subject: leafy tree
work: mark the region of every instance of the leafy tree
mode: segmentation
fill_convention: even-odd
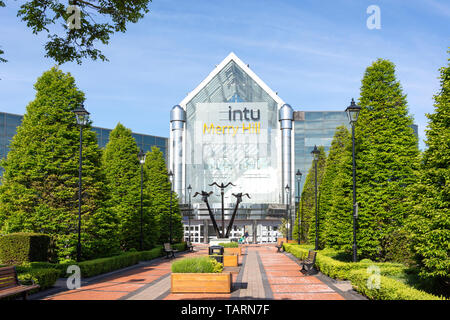
[[[172,211],[170,215],[170,202],[171,184],[168,178],[168,173],[163,154],[158,148],[154,146],[151,151],[147,153],[144,167],[146,176],[146,192],[145,190],[146,197],[149,197],[151,201],[151,209],[155,216],[159,229],[159,243],[169,242],[170,234],[170,221],[172,221],[172,236],[173,242],[180,241],[183,239],[183,229],[180,212],[178,204],[178,198],[175,192],[173,192],[172,199]]]
[[[139,150],[135,140],[130,129],[125,128],[122,124],[118,123],[115,129],[110,132],[108,145],[107,144],[103,154],[103,166],[106,177],[106,187],[109,197],[107,204],[117,218],[117,230],[122,250],[140,249],[140,230],[141,226],[140,207],[140,194],[141,186],[140,165],[138,157]],[[143,210],[142,214],[143,218],[143,249],[151,249],[156,243],[157,238],[155,235],[155,222],[151,213],[149,199],[145,198],[143,201]]]
[[[298,240],[298,215],[299,213],[301,222],[300,231],[301,242],[312,241],[313,244],[315,240],[315,172],[314,159],[306,178],[297,212],[297,217],[295,218],[293,230],[293,239]],[[323,146],[319,146],[319,159],[317,165],[317,178],[318,192],[323,175],[326,157],[325,151]],[[318,194],[318,202],[319,200],[319,192]]]
[[[408,196],[407,189],[416,179],[415,173],[418,168],[418,158],[419,154],[417,139],[411,127],[413,122],[412,118],[408,113],[406,98],[402,91],[400,83],[396,80],[394,64],[387,60],[379,59],[366,69],[362,82],[359,104],[362,107],[356,127],[357,148],[356,153],[357,177],[357,200],[359,204],[359,212],[357,240],[358,244],[358,254],[362,257],[377,259],[383,259],[392,246],[396,246],[395,242],[387,241],[389,235],[402,228],[405,218],[411,210],[406,200]]]
[[[34,34],[46,33],[49,40],[45,45],[46,57],[52,58],[59,64],[75,61],[80,64],[84,58],[108,60],[94,45],[99,42],[103,45],[108,44],[111,36],[116,32],[126,32],[127,23],[136,23],[147,13],[150,0],[109,0],[95,1],[77,0],[67,1],[67,4],[54,0],[41,1],[37,0],[31,0],[21,5],[18,15],[24,21]],[[68,5],[76,5],[80,11],[80,28],[69,28],[68,21],[72,21],[74,12],[68,9]],[[5,6],[4,1],[0,1],[0,6]],[[62,32],[56,31],[62,27]],[[53,31],[49,30],[53,26]]]
[[[60,259],[74,258],[76,254],[78,218],[79,129],[72,111],[84,101],[84,94],[76,87],[74,78],[68,73],[64,73],[57,68],[53,68],[39,77],[34,87],[37,91],[35,99],[28,104],[22,123],[17,129],[17,134],[13,137],[6,160],[2,161],[4,172],[0,189],[0,231],[6,233],[25,231],[51,234],[56,244],[56,251]],[[104,177],[100,169],[101,154],[95,134],[91,129],[91,123],[83,129],[82,225],[82,258],[89,258],[110,254],[117,249],[115,239],[114,220],[109,211],[103,208],[104,194]]]
[[[423,155],[419,181],[415,187],[413,201],[415,205],[413,213],[410,217],[408,226],[412,236],[413,249],[416,254],[416,258],[420,268],[420,275],[425,278],[432,279],[448,290],[450,275],[450,182],[450,64],[440,70],[441,91],[433,97],[435,101],[433,114],[427,114],[429,121],[426,133],[427,138],[426,142],[427,148]]]

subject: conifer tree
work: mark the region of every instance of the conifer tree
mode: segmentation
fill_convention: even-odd
[[[351,139],[347,132],[348,136],[344,137],[344,145],[338,160],[335,164],[335,177],[333,183],[332,189],[329,195],[328,208],[327,212],[325,212],[324,233],[325,242],[327,247],[331,247],[337,249],[351,252],[353,241],[353,202],[352,193],[353,187]],[[326,198],[323,195],[321,199]]]
[[[402,91],[400,83],[396,80],[394,64],[387,60],[379,59],[366,69],[362,82],[359,104],[362,107],[356,127],[357,200],[359,204],[358,230],[357,234],[358,254],[360,258],[366,257],[376,259],[384,259],[387,252],[396,246],[395,242],[387,241],[389,235],[401,228],[410,209],[407,200],[407,187],[413,183],[416,177],[415,172],[418,168],[418,144],[412,128],[412,119],[408,112],[406,98]]]
[[[108,202],[108,206],[117,218],[117,228],[120,245],[122,250],[139,249],[140,247],[141,235],[140,230],[141,226],[140,187],[141,183],[140,166],[138,156],[139,150],[130,130],[118,123],[115,129],[110,132],[108,145],[107,144],[103,154],[103,166],[106,177],[106,187],[109,197]],[[143,250],[150,249],[156,244],[155,223],[153,216],[150,212],[150,208],[149,197],[143,199],[142,221],[143,237]]]
[[[347,239],[344,235],[348,232],[347,225],[341,226],[341,222],[346,221],[352,216],[351,198],[349,202],[348,194],[352,191],[347,187],[349,173],[351,175],[351,165],[348,172],[348,164],[351,164],[351,136],[348,130],[345,126],[341,126],[336,129],[326,161],[324,174],[320,188],[319,219],[321,226],[319,236],[319,246],[322,248],[326,246],[334,246],[338,243],[346,243]],[[342,206],[347,207],[350,203],[350,210],[342,212],[337,209]]]
[[[34,86],[36,93],[35,99],[28,104],[22,123],[17,129],[17,134],[13,137],[7,157],[2,163],[4,170],[0,192],[0,231],[5,233],[25,231],[45,233],[54,237],[58,259],[75,258],[78,235],[78,192],[79,152],[79,131],[73,110],[84,102],[84,94],[76,87],[74,78],[68,73],[64,73],[55,67],[40,76]],[[83,131],[82,214],[81,230],[82,240],[82,259],[112,254],[117,250],[115,241],[114,220],[109,211],[103,208],[104,194],[104,177],[100,169],[101,151],[98,147],[95,134],[88,123]]]
[[[427,114],[429,121],[426,133],[427,138],[426,142],[427,148],[424,153],[420,173],[420,179],[414,187],[413,201],[415,205],[413,213],[409,219],[408,228],[412,235],[412,247],[419,265],[420,275],[425,278],[435,280],[438,285],[448,290],[450,274],[450,167],[450,64],[440,70],[441,91],[433,97],[435,101],[433,114]]]
[[[172,236],[173,242],[181,241],[183,238],[183,229],[180,212],[178,204],[178,197],[174,191],[172,195],[172,212],[170,215],[170,200],[171,184],[168,177],[168,172],[163,154],[158,147],[153,146],[151,152],[147,153],[144,169],[146,176],[146,193],[151,199],[151,209],[155,216],[159,232],[159,243],[164,243],[169,242],[170,234],[170,219],[172,222]]]
[[[309,201],[312,205],[311,210],[309,211],[305,211],[306,216],[305,220],[308,224],[308,233],[309,243],[315,244],[316,226],[316,217],[315,194],[315,172],[314,159],[312,162],[311,168],[308,174],[310,184]],[[319,205],[321,200],[320,187],[321,186],[326,163],[326,154],[323,146],[318,147],[319,151],[319,157],[317,163],[317,200],[318,214],[320,211]],[[318,240],[321,241],[320,237],[320,233],[323,228],[323,226],[319,217],[317,228],[319,232],[319,236]],[[307,180],[308,183],[308,177]]]
[[[301,242],[314,243],[315,235],[315,172],[314,159],[306,177],[297,211],[297,215],[295,218],[293,232],[293,239],[298,240],[298,214],[300,214],[301,225],[300,226],[300,232]],[[323,146],[319,146],[319,157],[317,165],[318,203],[319,201],[319,188],[323,174],[325,165],[326,155]],[[312,234],[313,240],[312,242],[310,240]]]

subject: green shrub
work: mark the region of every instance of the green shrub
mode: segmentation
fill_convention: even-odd
[[[239,246],[237,242],[231,242],[227,243],[219,243],[219,245],[224,247],[225,248],[238,248]]]
[[[163,255],[164,254],[161,246],[159,246],[157,247],[147,251],[141,251],[139,252],[140,256],[140,261],[146,261],[154,259],[159,257]]]
[[[333,259],[331,256],[338,253],[332,249],[327,249],[317,252],[315,267],[324,274],[332,278],[346,280],[350,280],[353,286],[361,293],[372,299],[382,299],[391,300],[398,299],[402,300],[415,299],[439,299],[438,297],[413,288],[394,278],[401,276],[406,272],[407,268],[403,265],[399,263],[388,263],[390,262],[375,263],[368,259],[364,259],[359,262],[344,262]],[[368,272],[368,268],[372,266],[378,267],[380,272],[381,286],[380,290],[368,288],[367,281],[372,274]],[[307,257],[309,248],[293,244],[283,244],[284,250],[291,253],[296,257],[302,260]]]
[[[185,251],[187,248],[187,246],[186,242],[180,242],[182,243],[177,243],[172,245],[172,248],[177,250],[180,251]]]
[[[4,264],[15,265],[31,261],[48,261],[48,249],[50,241],[50,237],[48,235],[33,233],[12,233],[0,237],[0,262]]]
[[[441,300],[442,298],[433,295],[411,287],[401,282],[385,276],[381,275],[379,279],[379,286],[377,286],[368,278],[372,275],[364,270],[354,270],[349,273],[349,278],[354,288],[361,293],[373,300]]]
[[[32,284],[32,280],[41,287],[40,288],[29,292],[32,293],[39,291],[44,290],[53,286],[59,277],[59,270],[50,268],[40,268],[20,267],[16,267],[16,268],[18,274],[18,278],[21,284],[28,285]]]
[[[178,260],[173,262],[171,268],[173,273],[218,273],[223,271],[223,265],[214,259],[207,257],[193,257],[191,258],[186,258]]]

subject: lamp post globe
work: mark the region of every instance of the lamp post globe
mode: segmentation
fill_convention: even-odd
[[[76,116],[76,120],[78,125],[80,129],[79,140],[79,186],[78,195],[79,199],[78,226],[78,232],[77,253],[77,262],[81,261],[81,218],[82,196],[82,138],[83,138],[82,134],[83,126],[87,125],[89,118],[89,112],[85,109],[83,104],[72,111]]]
[[[353,97],[351,103],[345,110],[347,114],[350,123],[352,127],[352,162],[353,184],[353,261],[356,262],[357,260],[357,252],[356,231],[356,209],[357,205],[356,200],[356,173],[355,150],[355,125],[358,119],[359,114],[361,109],[361,107],[356,104]]]

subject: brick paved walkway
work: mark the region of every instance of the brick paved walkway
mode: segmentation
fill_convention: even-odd
[[[117,272],[109,276],[85,282],[80,289],[61,292],[47,296],[43,299],[54,300],[164,300],[189,299],[273,299],[318,300],[322,299],[333,300],[343,300],[349,296],[321,276],[306,276],[299,272],[300,268],[296,261],[285,254],[276,252],[277,250],[274,245],[250,245],[246,247],[246,253],[239,258],[240,267],[234,268],[226,268],[226,271],[232,273],[233,290],[231,294],[170,294],[170,268],[173,260],[159,259],[121,272]],[[196,252],[179,254],[180,257],[207,255],[207,247],[203,245],[197,245]]]

